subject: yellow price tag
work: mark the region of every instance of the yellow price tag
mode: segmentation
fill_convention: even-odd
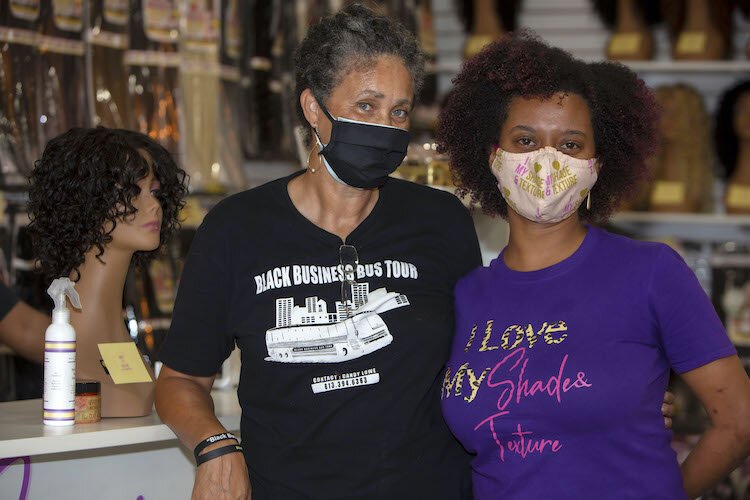
[[[669,181],[657,181],[651,193],[651,203],[655,205],[678,205],[684,203],[686,188],[684,183]]]
[[[115,384],[121,384],[145,382],[150,382],[152,379],[138,350],[134,342],[119,342],[117,343],[102,343],[98,344],[98,348],[101,354],[105,366]]]
[[[726,202],[728,207],[740,208],[745,209],[750,208],[750,186],[738,184],[729,184],[727,195],[727,200]]]
[[[706,34],[699,32],[684,32],[679,35],[676,50],[677,54],[700,54],[705,50],[706,44]]]
[[[612,36],[609,43],[609,47],[608,51],[610,56],[619,56],[635,54],[639,50],[641,43],[642,35],[638,33],[620,33]]]

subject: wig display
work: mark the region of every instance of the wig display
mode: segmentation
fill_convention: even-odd
[[[662,108],[661,127],[662,143],[659,151],[651,160],[651,173],[652,181],[650,185],[649,210],[654,211],[687,212],[712,212],[713,176],[709,126],[710,120],[701,95],[696,89],[684,84],[676,84],[655,88],[655,95]]]
[[[242,39],[243,43],[240,58],[241,87],[242,97],[240,104],[242,108],[241,113],[244,118],[244,124],[239,131],[244,158],[257,158],[260,154],[259,114],[257,94],[258,80],[256,68],[257,64],[255,46],[257,38],[254,34],[256,7],[256,0],[247,0],[239,3],[239,13],[244,31]]]
[[[522,0],[456,0],[456,6],[468,36],[463,50],[463,54],[465,59],[474,55],[489,43],[516,29],[518,12],[520,11]]]
[[[282,131],[278,112],[281,108],[280,96],[280,89],[277,81],[272,78],[272,47],[282,42],[277,36],[281,19],[281,0],[270,1],[256,1],[252,22],[254,36],[253,51],[249,60],[254,78],[254,107],[253,111],[257,117],[257,138],[258,146],[255,151],[258,156],[278,157],[280,153],[280,147]]]
[[[82,39],[83,31],[83,7],[81,2],[76,0],[42,0],[42,16],[43,34],[39,47],[41,60],[40,73],[40,113],[41,139],[43,144],[52,138],[73,127],[79,127],[87,125],[89,121],[85,91],[85,47]]]
[[[651,59],[654,54],[654,39],[650,27],[660,20],[660,14],[659,3],[652,0],[591,0],[595,10],[604,24],[613,31],[604,52],[609,60],[644,60]]]
[[[732,213],[750,213],[750,81],[746,80],[739,83],[728,89],[721,97],[715,119],[714,142],[719,162],[723,168],[723,172],[727,187],[725,197],[726,211]]]
[[[129,267],[143,265],[157,256],[179,226],[178,216],[187,192],[185,172],[176,165],[167,151],[152,139],[136,132],[100,127],[88,129],[74,128],[50,141],[31,174],[28,206],[30,221],[29,228],[42,270],[48,279],[69,275],[75,281],[83,309],[71,311],[70,321],[77,333],[76,372],[78,378],[101,381],[102,417],[142,416],[151,413],[153,402],[153,382],[116,384],[100,362],[101,357],[97,346],[102,343],[126,343],[133,340],[123,321],[123,292]],[[155,220],[160,224],[157,231],[143,223]],[[148,177],[150,184],[142,184]]]
[[[727,56],[732,47],[732,20],[733,0],[664,0],[663,9],[673,35],[672,57],[676,60],[714,60],[721,59]]]
[[[89,91],[89,105],[93,112],[92,120],[94,124],[115,128],[128,128],[131,123],[127,83],[128,75],[124,60],[128,45],[128,22],[130,15],[128,0],[92,0],[90,4],[90,26],[88,30],[88,37],[90,44],[91,57],[87,60],[87,72],[91,75],[89,81],[93,86]]]
[[[247,184],[242,166],[243,158],[240,132],[246,125],[246,113],[247,107],[243,101],[245,97],[241,85],[240,62],[242,56],[243,32],[241,21],[239,0],[222,0],[221,7],[220,52],[219,57],[220,61],[219,108],[220,118],[217,132],[219,163],[226,171],[230,189],[236,191],[244,189]]]
[[[741,13],[746,19],[750,19],[750,0],[735,0],[736,5]],[[744,48],[746,58],[750,58],[750,41],[748,41]]]
[[[219,68],[218,61],[220,6],[219,0],[188,0],[180,10],[181,24],[183,28],[180,41],[180,75],[182,94],[183,125],[181,146],[182,156],[182,164],[191,177],[191,187],[197,191],[208,192],[221,192],[227,187],[226,173],[219,161],[217,138],[217,130],[219,119]]]
[[[147,135],[161,144],[175,157],[179,158],[179,150],[180,131],[177,98],[180,91],[178,43],[179,37],[179,17],[175,0],[131,0],[130,39],[130,47],[125,56],[125,63],[128,68],[128,91],[132,109],[130,127]]]
[[[39,66],[38,35],[41,7],[39,0],[25,1],[10,0],[0,3],[0,165],[3,185],[25,185],[25,180],[39,154],[41,142],[40,137],[36,71]]]
[[[425,57],[426,71],[425,78],[421,92],[418,98],[418,103],[428,105],[437,104],[438,83],[437,72],[437,52],[436,35],[434,29],[433,13],[431,0],[420,0],[416,11],[417,33]]]

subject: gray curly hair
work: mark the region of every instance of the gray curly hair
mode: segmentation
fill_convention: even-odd
[[[379,15],[361,4],[352,4],[334,15],[323,19],[309,30],[306,36],[296,49],[294,59],[295,67],[297,112],[302,124],[307,124],[299,102],[300,96],[308,87],[316,98],[325,102],[347,74],[354,69],[364,69],[370,67],[378,56],[385,55],[393,55],[402,59],[413,80],[415,96],[419,94],[424,78],[424,58],[416,37],[401,24],[387,17]]]

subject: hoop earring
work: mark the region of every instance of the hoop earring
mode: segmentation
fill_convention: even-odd
[[[313,175],[317,170],[318,169],[310,167],[310,160],[313,150],[311,149],[308,155],[307,162],[307,168]]]
[[[591,209],[591,194],[590,190],[587,196],[586,207],[587,211]]]

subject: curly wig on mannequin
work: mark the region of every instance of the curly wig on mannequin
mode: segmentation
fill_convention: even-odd
[[[653,95],[632,71],[617,63],[583,63],[561,49],[550,47],[528,32],[521,32],[492,43],[465,63],[454,83],[441,112],[437,132],[439,151],[449,154],[454,180],[460,194],[469,194],[474,203],[480,203],[486,214],[507,216],[507,204],[500,193],[488,163],[491,152],[496,148],[511,100],[518,96],[526,98],[548,98],[560,91],[579,94],[588,103],[595,137],[596,155],[601,167],[598,180],[591,192],[591,209],[579,208],[581,220],[596,222],[606,221],[622,199],[634,193],[647,172],[645,160],[656,147],[658,108]]]
[[[170,155],[162,146],[143,134],[126,130],[98,128],[74,128],[50,140],[31,173],[28,208],[30,219],[29,228],[43,273],[49,278],[70,275],[83,263],[87,252],[94,247],[100,260],[112,238],[115,226],[136,212],[132,202],[140,191],[137,182],[149,174],[149,165],[141,150],[150,156],[154,175],[161,184],[157,195],[163,214],[160,236],[162,245],[179,226],[178,215],[187,193],[186,173],[176,165]],[[157,253],[158,249],[148,252],[136,252],[133,258],[136,263],[147,260]]]

